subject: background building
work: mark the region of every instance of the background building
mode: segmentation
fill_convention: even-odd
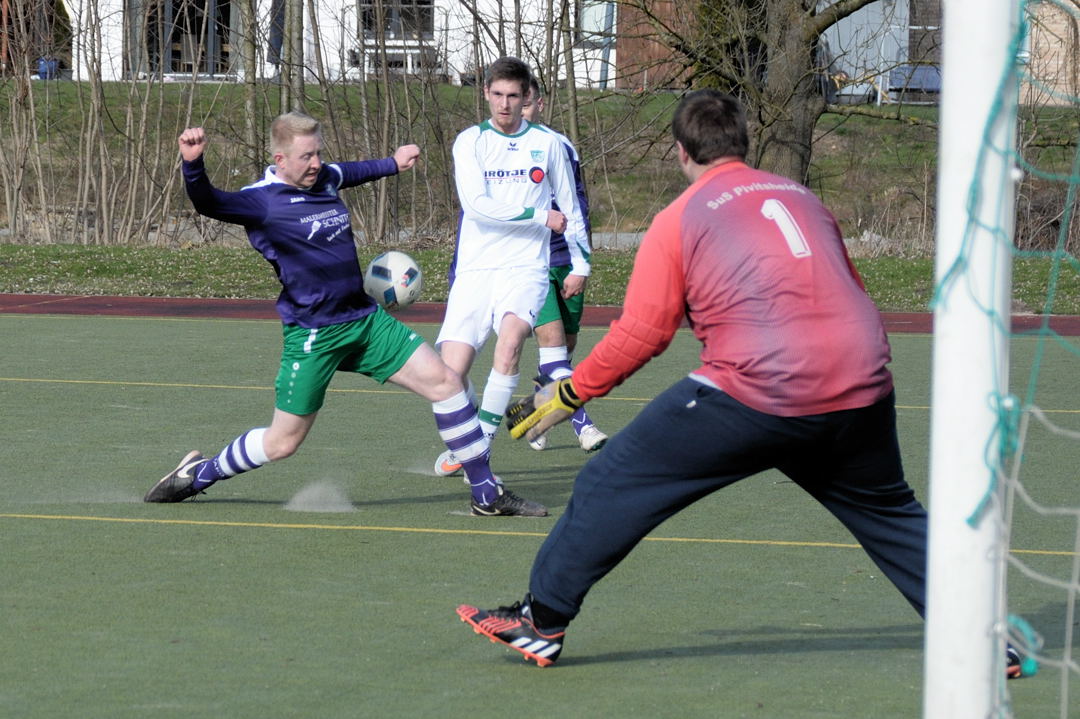
[[[0,38],[0,55],[5,73],[26,69],[41,76],[112,81],[143,78],[243,80],[240,48],[250,33],[257,78],[274,78],[280,71],[293,11],[303,16],[299,24],[305,75],[334,82],[402,73],[469,85],[477,81],[477,70],[500,55],[517,55],[539,70],[546,84],[572,79],[575,86],[632,90],[677,89],[686,85],[688,70],[656,31],[656,21],[691,32],[696,4],[683,0],[650,0],[647,14],[633,4],[608,0],[570,0],[564,18],[551,15],[558,5],[544,0],[362,0],[352,3],[288,0],[252,0],[253,17],[246,32],[240,0],[0,0],[0,16],[6,30]],[[832,84],[830,99],[841,103],[935,102],[940,88],[941,0],[877,0],[831,27],[822,38],[822,57]],[[1074,15],[1050,2],[1029,3],[1031,35],[1022,53],[1044,79],[1037,87],[1025,85],[1025,101],[1058,104],[1077,94],[1079,29]]]

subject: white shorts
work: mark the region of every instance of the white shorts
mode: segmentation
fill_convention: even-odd
[[[479,352],[493,331],[497,334],[502,318],[511,313],[533,327],[546,298],[550,284],[547,268],[533,268],[471,270],[457,274],[448,297],[445,317],[436,342],[436,347],[444,341],[455,341],[471,345]]]

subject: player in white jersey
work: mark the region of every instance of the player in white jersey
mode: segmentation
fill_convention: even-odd
[[[580,244],[586,231],[576,198],[571,170],[560,141],[548,129],[524,121],[522,113],[532,75],[527,65],[516,58],[500,58],[487,69],[484,92],[491,114],[489,119],[460,133],[453,146],[455,177],[462,215],[445,317],[436,344],[445,362],[466,380],[476,355],[494,331],[496,335],[493,362],[480,402],[479,413],[483,429],[489,437],[493,436],[519,380],[519,358],[548,292],[549,242],[552,231],[567,233]],[[459,467],[455,457],[448,451],[441,455],[434,470],[441,475],[453,474]],[[552,209],[552,198],[565,210]]]

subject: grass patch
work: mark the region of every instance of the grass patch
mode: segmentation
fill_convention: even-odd
[[[185,249],[82,246],[72,245],[0,245],[0,292],[9,293],[274,299],[281,289],[269,265],[252,249],[205,246]],[[933,295],[933,259],[911,258],[884,256],[854,260],[869,293],[883,312],[928,312]],[[1056,266],[1050,257],[1018,257],[1013,264],[1013,312],[1029,313],[1080,314],[1080,281],[1075,264]],[[593,276],[590,281],[588,300],[591,305],[621,306],[636,253],[622,250],[597,250],[593,256]],[[446,274],[452,256],[449,247],[407,247],[425,272],[421,302],[444,302],[448,291]],[[365,263],[386,247],[367,246],[360,249],[361,263]],[[1047,300],[1051,286],[1054,292],[1052,303]]]

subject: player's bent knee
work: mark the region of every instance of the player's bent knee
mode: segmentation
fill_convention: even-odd
[[[446,367],[442,379],[431,382],[431,389],[432,401],[443,401],[465,391],[465,385],[462,379],[453,369]]]
[[[428,388],[431,393],[440,395],[439,399],[445,399],[451,397],[465,389],[465,381],[457,371],[439,358],[435,358],[432,362],[425,364],[422,382]]]
[[[264,450],[268,459],[272,462],[279,461],[292,456],[299,448],[303,441],[303,437],[297,437],[291,436],[273,438],[267,437],[264,441]]]

